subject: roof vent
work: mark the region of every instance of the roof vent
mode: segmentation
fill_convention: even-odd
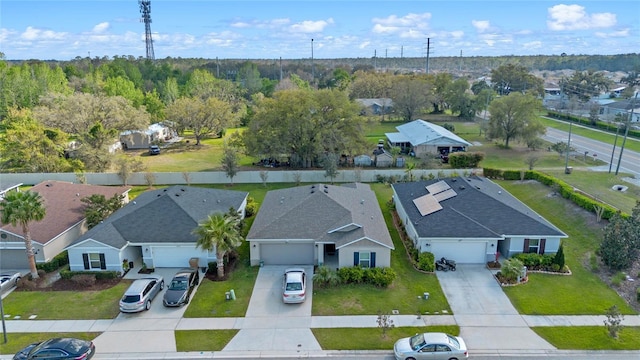
[[[176,193],[175,196],[178,197],[181,195],[178,193]]]
[[[460,190],[464,190],[465,188],[466,187],[462,185],[460,186],[459,187]]]
[[[76,193],[76,197],[79,197],[81,195],[78,193]]]
[[[311,192],[312,194],[315,193],[315,190],[312,189]]]
[[[328,189],[328,185],[325,184],[324,187],[326,189]]]
[[[315,185],[312,185],[311,188],[314,189],[315,189]]]
[[[328,193],[328,189],[324,189],[324,192],[327,193]]]
[[[166,188],[162,191],[167,192],[167,189]]]
[[[458,180],[456,178],[452,178],[451,180],[452,182],[456,182]]]
[[[217,199],[217,203],[220,203],[221,202],[220,199]]]
[[[181,188],[181,191],[184,192],[186,190],[183,188]]]
[[[360,204],[364,204],[365,200],[363,199],[361,199]]]

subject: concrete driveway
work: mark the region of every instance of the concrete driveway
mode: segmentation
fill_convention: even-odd
[[[150,310],[137,313],[120,313],[107,329],[93,341],[102,353],[141,353],[164,352],[176,352],[176,346],[174,332],[188,305],[176,308],[168,308],[163,306],[162,299],[169,283],[179,268],[158,268],[153,274],[162,276],[166,286],[152,301]],[[135,272],[129,272],[124,278],[133,279],[140,278],[146,275]],[[197,286],[191,294],[192,298],[197,290]],[[204,277],[201,272],[201,279]]]
[[[301,304],[284,304],[282,300],[282,277],[287,266],[263,266],[259,271],[245,318],[239,319],[241,329],[223,350],[228,352],[239,351],[297,351],[322,350],[310,329],[311,323],[311,309],[313,289],[312,279],[313,266],[303,266],[307,274],[307,282],[306,301]]]
[[[474,265],[458,264],[457,271],[442,272],[438,271],[437,276],[453,312],[456,323],[461,327],[461,335],[465,340],[472,355],[474,349],[479,350],[520,350],[525,349],[536,350],[555,349],[552,345],[541,338],[530,329],[524,319],[518,313],[493,276],[492,272],[483,265]]]

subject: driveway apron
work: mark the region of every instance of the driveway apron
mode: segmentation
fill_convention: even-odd
[[[322,350],[310,329],[311,323],[311,309],[313,289],[312,279],[313,273],[313,266],[304,266],[307,276],[306,301],[301,304],[284,304],[282,300],[282,280],[285,269],[291,266],[273,266],[260,267],[245,318],[239,319],[241,329],[238,333],[226,346],[222,351],[299,351]]]
[[[458,264],[457,271],[442,272],[438,271],[437,276],[451,308],[455,319],[461,330],[461,335],[465,340],[469,349],[485,350],[508,349],[529,349],[534,350],[555,349],[552,345],[541,338],[529,328],[523,317],[516,310],[498,283],[494,278],[492,272],[482,265]]]

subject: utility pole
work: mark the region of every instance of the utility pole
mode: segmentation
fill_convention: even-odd
[[[426,64],[425,73],[428,74],[429,72],[429,61],[430,43],[430,38],[428,38],[427,41],[427,49]]]
[[[314,61],[314,56],[313,54],[314,50],[313,37],[311,40],[311,63],[312,77],[312,81],[316,80],[315,79]]]
[[[627,119],[623,141],[622,143],[616,168],[615,175],[618,175],[619,170],[624,149],[631,121],[633,117],[634,110],[635,104],[635,100],[637,100],[638,95],[637,91],[636,94],[634,98],[631,102],[631,112],[629,118]]]

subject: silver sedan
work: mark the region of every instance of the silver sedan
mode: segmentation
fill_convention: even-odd
[[[21,273],[19,272],[6,272],[8,273],[4,273],[0,274],[1,282],[1,288],[0,293],[2,293],[3,294],[11,289],[16,286],[21,278]]]

